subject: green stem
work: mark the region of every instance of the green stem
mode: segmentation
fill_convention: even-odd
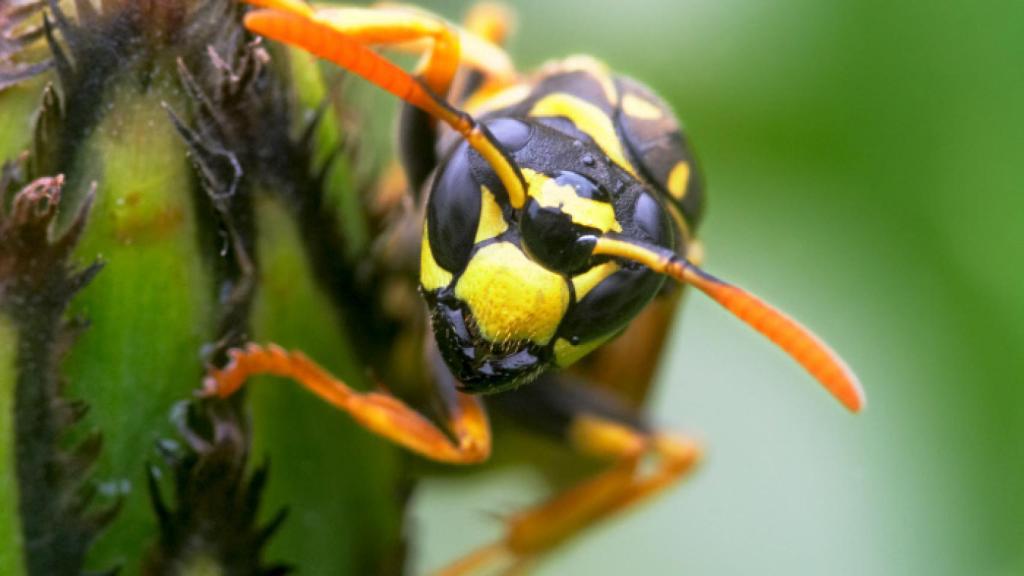
[[[18,511],[19,494],[17,486],[17,476],[14,443],[15,439],[14,426],[15,383],[17,379],[17,361],[18,332],[12,322],[0,315],[0,511],[4,511],[0,516],[0,574],[19,576],[25,574],[23,542]]]
[[[254,459],[258,464],[264,455],[270,455],[271,471],[264,510],[272,511],[286,505],[291,515],[271,544],[270,556],[300,565],[306,574],[369,574],[395,570],[384,564],[399,558],[403,503],[396,497],[400,475],[397,449],[353,423],[346,415],[290,383],[261,378],[253,382],[250,398],[253,413]],[[300,349],[329,370],[358,387],[365,384],[363,368],[338,324],[330,301],[313,280],[296,226],[283,207],[269,199],[257,201],[258,255],[261,263],[260,286],[254,310],[253,330],[256,342],[275,342],[292,349]]]
[[[158,440],[175,435],[167,415],[173,403],[190,396],[204,369],[198,352],[212,333],[211,280],[203,265],[190,189],[191,174],[180,139],[170,126],[157,95],[125,88],[112,95],[111,110],[77,156],[82,178],[101,182],[91,220],[76,252],[82,260],[100,257],[107,263],[103,274],[74,300],[72,312],[89,318],[92,324],[73,348],[65,366],[72,384],[69,395],[86,399],[92,407],[88,422],[104,431],[107,442],[96,469],[97,477],[107,479],[106,490],[126,499],[118,521],[98,540],[89,560],[96,568],[135,561],[156,530],[145,489],[144,469]]]

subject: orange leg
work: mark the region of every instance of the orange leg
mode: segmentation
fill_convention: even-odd
[[[509,33],[514,14],[502,4],[482,3],[474,5],[460,28],[441,19],[436,15],[412,6],[388,3],[369,8],[325,8],[318,11],[307,11],[311,17],[329,21],[332,29],[365,44],[375,44],[424,56],[415,73],[439,98],[453,93],[456,100],[461,100],[467,92],[467,86],[473,86],[472,91],[480,91],[483,87],[492,92],[515,81],[516,75],[510,59],[501,47]],[[437,138],[436,121],[428,115],[424,117],[406,108],[400,116],[400,160],[396,159],[381,182],[376,201],[384,204],[385,214],[410,190],[417,194],[438,163],[435,148]],[[455,77],[462,67],[473,73]]]
[[[288,14],[296,15],[310,22],[316,23],[362,44],[384,46],[425,55],[415,73],[434,94],[442,98],[446,96],[461,64],[482,71],[487,77],[508,78],[514,75],[510,59],[490,38],[459,28],[437,16],[410,6],[386,5],[371,8],[342,6],[324,6],[316,8],[290,0],[246,0],[251,4]],[[485,34],[503,34],[507,29],[494,19],[508,19],[495,9],[484,11],[478,20],[486,26]]]
[[[699,460],[700,450],[693,440],[664,434],[648,434],[619,423],[599,417],[584,415],[575,419],[570,429],[569,438],[573,447],[581,452],[615,460],[611,468],[535,507],[524,511],[507,520],[506,535],[499,541],[478,550],[438,572],[435,576],[460,576],[474,573],[501,560],[509,563],[506,574],[520,573],[526,570],[543,554],[592,525],[660,492],[680,479]],[[645,472],[641,464],[649,455],[656,458],[655,470]]]
[[[369,49],[366,44],[378,35],[400,44],[426,37],[424,30],[436,25],[446,42],[456,47],[471,37],[503,54],[500,49],[485,40],[468,33],[453,33],[449,25],[437,19],[426,19],[413,9],[369,9],[329,8],[315,9],[297,0],[245,0],[265,9],[247,13],[244,25],[253,32],[306,50],[364,78],[453,128],[490,164],[505,187],[513,208],[522,208],[526,199],[526,182],[518,168],[485,127],[480,126],[471,116],[451,106],[442,96],[449,88],[460,57],[453,58],[459,51],[437,50],[437,39],[420,77],[413,76]],[[476,53],[475,49],[467,52],[467,56]]]
[[[463,26],[469,32],[497,46],[503,46],[506,40],[513,30],[515,23],[515,14],[505,4],[485,1],[474,4],[466,15]]]
[[[291,378],[327,402],[348,413],[359,423],[371,431],[429,459],[456,464],[469,464],[482,462],[489,457],[491,448],[491,433],[485,409],[478,398],[455,391],[455,401],[451,403],[448,426],[455,441],[423,416],[393,396],[377,392],[357,392],[332,376],[301,353],[287,351],[275,345],[264,347],[254,344],[250,344],[243,349],[234,349],[229,352],[230,361],[221,369],[211,371],[204,381],[203,395],[225,398],[233,394],[252,376],[267,374]]]

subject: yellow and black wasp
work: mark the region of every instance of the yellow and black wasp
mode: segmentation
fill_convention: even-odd
[[[448,409],[441,427],[389,393],[354,391],[299,353],[254,345],[231,352],[229,363],[206,378],[208,394],[230,396],[254,373],[287,376],[344,411],[369,430],[435,461],[466,464],[487,460],[491,451],[490,428],[481,395],[492,394],[494,406],[558,437],[579,451],[615,462],[605,472],[507,521],[506,537],[447,568],[445,574],[464,574],[506,556],[517,569],[583,528],[656,493],[680,478],[700,457],[694,441],[650,429],[637,414],[682,290],[665,278],[694,286],[782,347],[852,411],[861,410],[865,400],[855,376],[833,352],[805,328],[757,298],[700,270],[696,231],[703,207],[703,183],[690,146],[669,106],[642,84],[611,72],[591,57],[574,57],[550,63],[531,75],[517,74],[500,45],[506,32],[504,11],[492,5],[474,11],[463,29],[412,7],[313,7],[298,0],[247,0],[260,8],[247,14],[245,24],[252,32],[304,49],[370,81],[404,101],[399,145],[408,191],[419,202],[403,226],[406,251],[419,250],[418,267],[410,266],[405,280],[422,294],[433,337],[424,336],[425,378]],[[412,75],[369,49],[373,45],[419,50],[425,57]],[[652,470],[639,464],[651,455],[657,463]]]

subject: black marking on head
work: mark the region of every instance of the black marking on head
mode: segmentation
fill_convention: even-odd
[[[463,271],[469,260],[480,216],[481,202],[480,189],[470,169],[469,145],[462,143],[453,150],[442,165],[441,172],[434,182],[427,209],[428,240],[435,259],[442,268],[457,275]]]
[[[572,304],[559,327],[556,338],[563,338],[574,344],[579,344],[608,336],[624,328],[636,315],[657,293],[665,281],[665,277],[641,266],[626,266],[615,272],[600,282],[579,301]]]
[[[602,231],[574,223],[571,216],[556,208],[544,207],[537,203],[535,199],[530,198],[521,221],[522,244],[529,257],[552,271],[567,275],[577,274],[587,269],[597,238]]]
[[[471,313],[465,305],[454,296],[453,290],[449,288],[435,293],[426,294],[435,336],[439,350],[446,363],[460,383],[462,392],[489,394],[512,389],[531,382],[553,364],[552,346],[540,346],[528,341],[490,342],[479,333]]]
[[[665,283],[665,277],[635,263],[624,263],[622,268],[601,281],[581,299],[572,303],[559,327],[556,337],[563,338],[574,344],[584,343],[598,338],[606,337],[624,328],[647,303],[655,296]],[[616,216],[623,228],[621,236],[671,249],[675,249],[676,239],[669,215],[656,196],[646,190],[644,186],[637,184],[620,192],[616,205]]]

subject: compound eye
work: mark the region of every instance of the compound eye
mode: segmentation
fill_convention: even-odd
[[[555,177],[544,181],[532,190],[521,220],[520,228],[524,246],[530,257],[552,271],[572,275],[588,269],[591,255],[596,238],[607,231],[620,229],[607,191],[596,183],[580,174],[569,172],[562,172]]]

